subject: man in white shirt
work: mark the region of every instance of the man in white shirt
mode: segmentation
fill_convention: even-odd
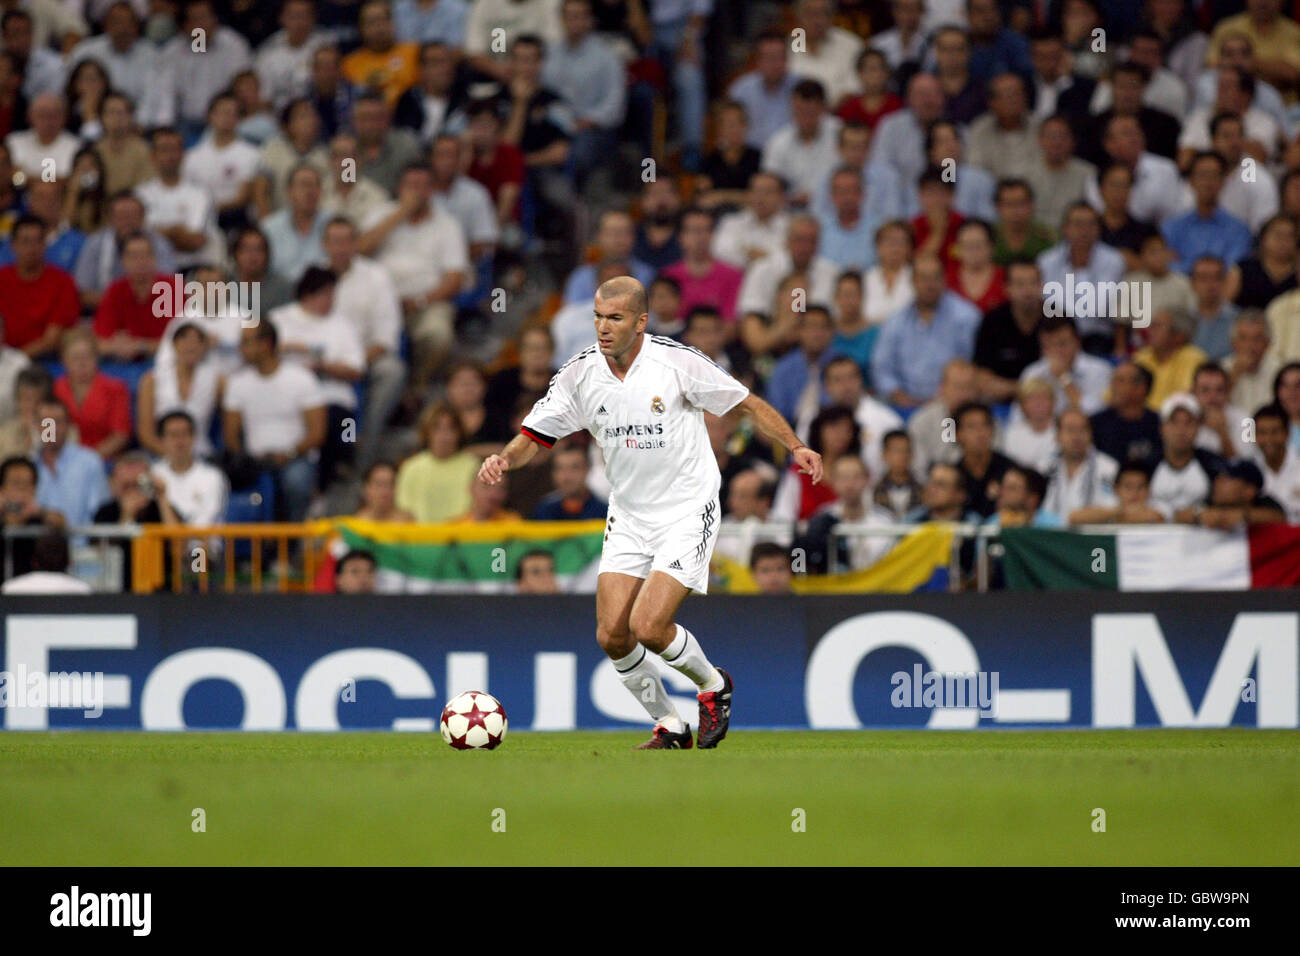
[[[213,0],[192,0],[185,8],[183,28],[163,46],[159,56],[160,79],[170,84],[175,97],[164,120],[177,123],[185,132],[194,133],[200,129],[212,98],[228,87],[236,74],[252,65],[249,43],[236,31],[219,23]],[[194,38],[197,34],[205,39],[202,47],[198,49]]]
[[[358,248],[363,255],[370,255],[388,271],[402,301],[413,349],[413,383],[420,386],[430,381],[452,345],[454,334],[454,301],[470,278],[471,265],[464,232],[454,215],[438,210],[433,202],[434,175],[426,165],[412,164],[403,171],[398,186],[398,199],[375,210],[363,224]]]
[[[1245,139],[1242,118],[1221,112],[1212,118],[1209,125],[1212,150],[1223,158],[1229,171],[1219,196],[1219,204],[1223,210],[1243,221],[1257,235],[1264,223],[1278,212],[1280,205],[1279,190],[1275,176],[1266,165],[1252,161],[1251,179],[1244,177]],[[1187,202],[1189,208],[1193,202],[1189,186]]]
[[[172,119],[171,115],[161,116],[159,105],[166,100],[167,77],[162,76],[157,65],[158,51],[154,45],[140,36],[140,18],[127,0],[118,0],[107,9],[102,24],[103,33],[83,40],[73,47],[65,69],[70,76],[81,62],[91,58],[101,64],[107,72],[113,89],[126,95],[134,106],[138,124],[145,129]]]
[[[465,29],[464,49],[471,66],[503,81],[508,80],[505,53],[512,48],[519,36],[529,34],[539,36],[549,49],[562,38],[562,31],[559,0],[476,0],[471,6]]]
[[[167,239],[175,251],[175,263],[182,271],[200,262],[220,262],[224,253],[224,243],[217,229],[211,198],[205,189],[182,180],[181,170],[184,154],[182,136],[173,128],[160,128],[152,134],[151,159],[156,176],[138,186],[135,192],[145,206],[147,226]]]
[[[1252,457],[1255,445],[1244,437],[1248,428],[1248,413],[1229,403],[1229,374],[1220,366],[1208,361],[1193,374],[1192,394],[1202,408],[1203,422],[1196,438],[1195,446],[1226,458]]]
[[[798,0],[795,10],[797,24],[804,30],[804,44],[802,48],[796,47],[790,58],[790,72],[797,76],[818,81],[822,86],[831,105],[838,104],[841,99],[860,90],[860,84],[855,67],[858,56],[864,46],[862,39],[849,31],[833,25],[834,3],[830,0]]]
[[[163,457],[152,466],[151,472],[182,523],[197,527],[213,526],[224,521],[228,497],[228,483],[225,476],[218,468],[196,459],[194,453],[196,441],[195,422],[188,412],[176,410],[162,416],[157,426]]]
[[[355,383],[363,379],[365,372],[365,349],[354,324],[335,310],[336,276],[328,269],[311,265],[297,284],[295,301],[271,312],[269,318],[277,329],[283,361],[298,364],[314,373],[318,378],[327,411],[327,429],[320,460],[320,484],[327,488],[336,475],[339,463],[350,461],[357,435]]]
[[[823,369],[820,381],[811,380],[800,400],[796,434],[807,442],[811,424],[817,413],[825,407],[840,405],[853,409],[855,422],[860,426],[861,457],[868,470],[870,485],[874,485],[886,472],[883,456],[883,437],[891,431],[905,427],[902,418],[888,406],[873,397],[866,391],[861,370],[854,359],[848,356],[839,356],[830,360]],[[827,400],[821,401],[823,390]]]
[[[923,55],[928,35],[922,27],[923,0],[891,0],[891,9],[894,26],[890,29],[874,35],[868,45],[884,54],[892,71],[897,70],[906,62],[919,63]]]
[[[50,532],[36,539],[34,546],[31,571],[13,578],[0,586],[0,593],[8,595],[80,595],[91,594],[93,590],[89,584],[67,573],[70,564],[69,549],[66,537],[60,532]]]
[[[1057,419],[1057,439],[1059,448],[1056,460],[1046,472],[1047,488],[1042,505],[1043,510],[1058,516],[1068,523],[1074,513],[1084,508],[1113,506],[1116,500],[1114,486],[1120,465],[1113,459],[1093,446],[1091,422],[1086,413],[1073,408],[1060,413]]]
[[[407,374],[407,365],[399,354],[402,317],[400,301],[389,273],[376,262],[358,254],[358,228],[346,216],[337,216],[326,224],[323,243],[329,266],[338,278],[335,294],[335,311],[353,324],[365,350],[366,372],[366,400],[357,452],[357,468],[363,472],[377,459],[379,441],[388,421],[399,403]]]
[[[737,300],[737,315],[743,319],[750,316],[769,317],[773,315],[775,297],[782,281],[792,273],[798,272],[808,276],[805,305],[830,303],[833,297],[835,281],[841,270],[836,264],[817,254],[820,235],[820,225],[815,217],[803,212],[791,218],[788,227],[785,248],[754,263],[747,268]]]
[[[278,355],[278,335],[274,322],[264,321],[242,330],[241,351],[247,365],[228,379],[223,396],[223,429],[226,447],[233,454],[245,454],[260,462],[276,481],[276,519],[299,522],[305,519],[316,486],[318,453],[326,437],[326,400],[316,376],[300,365],[281,361]]]
[[[804,79],[796,84],[791,95],[792,123],[778,131],[767,143],[762,153],[762,169],[780,175],[790,187],[790,202],[798,207],[806,206],[818,188],[837,163],[838,135],[841,124],[838,118],[828,112],[825,91],[817,80]]]
[[[181,168],[181,179],[205,190],[211,201],[220,227],[231,228],[246,222],[246,210],[252,198],[252,183],[260,168],[260,153],[256,147],[238,137],[239,105],[233,94],[223,93],[214,98],[207,112],[208,126],[204,137],[186,152]]]
[[[434,181],[434,202],[453,216],[460,224],[468,243],[471,262],[479,265],[492,256],[500,234],[499,224],[490,194],[483,185],[462,173],[462,142],[458,137],[441,133],[435,138],[431,148],[430,166]],[[474,285],[471,277],[468,287]]]
[[[1150,488],[1150,505],[1170,521],[1190,520],[1189,513],[1208,501],[1214,477],[1225,466],[1222,459],[1195,446],[1195,440],[1203,422],[1202,409],[1193,396],[1185,392],[1177,392],[1166,398],[1160,409],[1163,456],[1153,473]]]
[[[13,164],[31,180],[48,179],[46,162],[52,160],[54,178],[65,179],[71,174],[74,158],[81,144],[79,139],[65,129],[66,105],[61,95],[54,93],[44,93],[32,100],[28,110],[29,129],[9,133],[5,141]]]
[[[1271,162],[1276,155],[1283,134],[1275,120],[1265,112],[1251,105],[1254,94],[1254,78],[1235,68],[1220,66],[1216,100],[1212,105],[1195,110],[1188,116],[1178,141],[1180,164],[1186,164],[1195,153],[1209,149],[1211,145],[1210,120],[1219,113],[1227,113],[1241,118],[1245,141],[1245,151],[1262,164]]]
[[[1146,151],[1144,135],[1136,117],[1125,115],[1113,115],[1107,124],[1102,147],[1111,160],[1126,166],[1133,172],[1133,184],[1131,188],[1128,211],[1135,219],[1158,226],[1185,208],[1184,184],[1173,161]],[[1088,185],[1088,201],[1098,210],[1103,209],[1097,177],[1095,175]]]
[[[1263,492],[1283,506],[1289,524],[1300,524],[1300,451],[1288,443],[1289,422],[1285,410],[1274,403],[1260,409],[1254,417],[1257,448],[1253,458],[1259,465],[1264,477]]]
[[[789,221],[785,206],[785,185],[779,175],[759,171],[750,177],[744,209],[724,216],[720,219],[715,230],[711,250],[714,258],[741,268],[746,268],[757,260],[780,252],[785,244]]]
[[[1089,416],[1105,408],[1105,398],[1113,369],[1107,360],[1083,352],[1078,330],[1073,320],[1064,316],[1044,316],[1037,329],[1042,357],[1025,368],[1020,377],[1021,384],[1037,377],[1052,385],[1054,392],[1054,410],[1056,415],[1070,408],[1078,409]],[[1018,403],[1014,408],[1013,416],[1020,414]]]
[[[318,48],[329,42],[329,34],[316,28],[315,5],[311,0],[286,0],[280,12],[281,30],[271,35],[259,48],[254,62],[264,96],[278,110],[284,108],[290,101],[306,92],[310,78],[311,57]]]

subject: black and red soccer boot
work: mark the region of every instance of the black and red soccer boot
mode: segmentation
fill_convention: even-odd
[[[698,746],[701,750],[715,748],[720,741],[725,738],[729,726],[733,685],[732,677],[724,670],[718,667],[724,683],[719,691],[698,694],[699,708]]]
[[[691,749],[693,745],[693,739],[689,726],[681,733],[672,733],[661,725],[656,725],[651,738],[633,749],[640,750],[663,749]]]

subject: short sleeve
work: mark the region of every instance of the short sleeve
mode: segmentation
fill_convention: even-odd
[[[584,428],[576,388],[579,366],[583,359],[574,359],[561,368],[552,378],[545,394],[535,402],[533,407],[523,420],[521,427],[522,433],[545,447],[552,447],[557,440]]]
[[[295,372],[300,372],[299,381],[294,390],[298,408],[303,411],[324,407],[327,403],[323,390],[316,376],[302,368],[294,367]]]
[[[701,352],[691,346],[674,351],[681,378],[684,398],[691,404],[703,410],[719,416],[726,414],[750,394],[749,389]]]

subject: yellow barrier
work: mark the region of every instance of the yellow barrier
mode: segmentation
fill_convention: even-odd
[[[251,543],[250,582],[253,590],[262,591],[265,575],[263,552],[266,541],[276,542],[276,579],[279,592],[310,591],[325,545],[323,539],[331,532],[328,523],[304,523],[235,524],[205,527],[154,525],[143,525],[143,533],[132,541],[132,590],[136,593],[153,593],[168,584],[168,563],[170,563],[170,589],[177,594],[183,591],[186,578],[196,580],[200,593],[208,593],[212,586],[212,561],[221,560],[224,590],[231,593],[237,589],[235,545],[243,540]],[[290,561],[291,542],[300,544],[302,576],[294,577]],[[220,549],[213,546],[215,541],[221,541]]]

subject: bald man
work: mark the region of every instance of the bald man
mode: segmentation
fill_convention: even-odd
[[[713,748],[725,737],[729,723],[733,682],[729,674],[711,664],[694,635],[674,619],[689,591],[707,593],[710,559],[716,542],[721,478],[705,424],[704,411],[721,417],[736,407],[751,415],[759,432],[789,449],[801,472],[822,481],[821,457],[800,442],[783,417],[700,351],[662,336],[647,335],[647,294],[641,283],[628,275],[603,281],[594,295],[595,342],[561,365],[545,394],[522,421],[521,432],[500,453],[487,457],[478,474],[489,485],[500,481],[506,471],[526,465],[538,449],[584,428],[602,447],[611,493],[597,588],[597,640],[624,684],[655,722],[652,738],[637,749],[690,749],[693,735],[665,690],[654,655],[697,685],[699,748]]]

